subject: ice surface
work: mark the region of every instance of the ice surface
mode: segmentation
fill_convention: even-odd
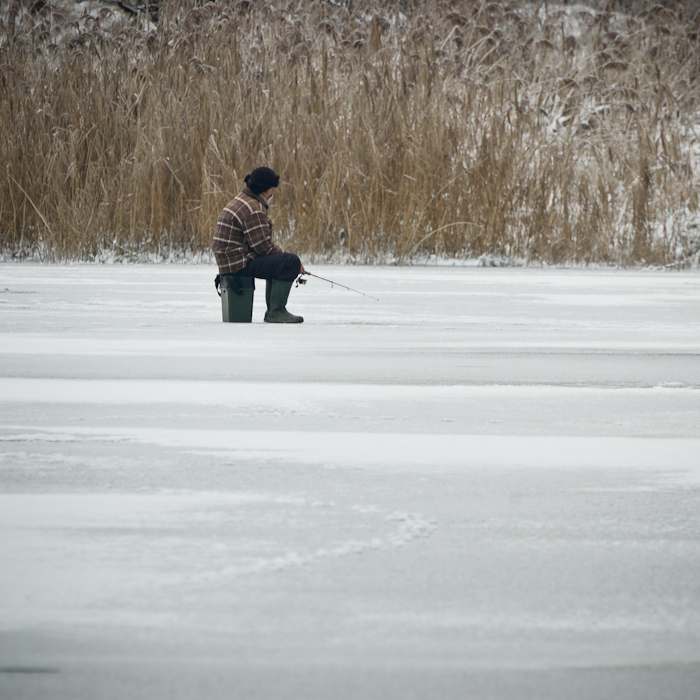
[[[211,266],[51,266],[3,264],[0,275],[0,697],[65,699],[180,698],[348,699],[697,698],[700,688],[700,274],[516,269],[318,267],[312,271],[379,297],[378,303],[314,280],[292,292],[289,308],[307,319],[297,327],[262,324],[264,290],[258,286],[253,325],[222,324]]]

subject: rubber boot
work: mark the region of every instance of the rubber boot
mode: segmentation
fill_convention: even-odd
[[[286,305],[293,281],[287,282],[276,280],[267,280],[266,293],[266,300],[268,304],[268,309],[264,318],[265,322],[272,323],[303,323],[303,317],[290,314],[286,309]]]

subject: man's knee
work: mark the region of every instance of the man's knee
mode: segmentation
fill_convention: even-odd
[[[300,259],[297,255],[292,253],[288,253],[289,259],[288,268],[293,274],[292,280],[294,279],[299,275],[301,268],[301,263]]]
[[[293,281],[299,274],[301,267],[301,262],[299,258],[296,254],[284,252],[286,253],[277,254],[280,256],[279,264],[276,264],[274,271],[271,277],[280,281]]]

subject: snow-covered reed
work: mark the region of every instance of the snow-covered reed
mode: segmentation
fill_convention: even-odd
[[[584,5],[473,0],[417,0],[399,3],[224,0],[188,9],[171,0],[162,3],[159,25],[98,6],[76,19],[43,0],[28,8],[14,0],[0,27],[0,241],[5,254],[89,260],[106,252],[133,256],[207,251],[217,216],[250,168],[265,163],[283,174],[272,215],[284,246],[311,257],[358,261],[409,260],[427,255],[514,258],[550,263],[687,264],[699,255],[697,154],[700,131],[700,17],[691,1],[673,3],[672,9],[643,2],[600,2],[597,9]]]

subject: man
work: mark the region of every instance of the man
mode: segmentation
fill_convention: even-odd
[[[268,203],[279,183],[279,177],[271,168],[259,167],[244,178],[246,186],[224,209],[218,221],[212,245],[220,275],[233,274],[266,280],[266,294],[267,310],[264,320],[269,323],[303,323],[303,317],[291,314],[286,309],[287,300],[293,283],[297,276],[307,274],[298,256],[284,251],[274,244],[272,237],[272,223],[268,216]]]

